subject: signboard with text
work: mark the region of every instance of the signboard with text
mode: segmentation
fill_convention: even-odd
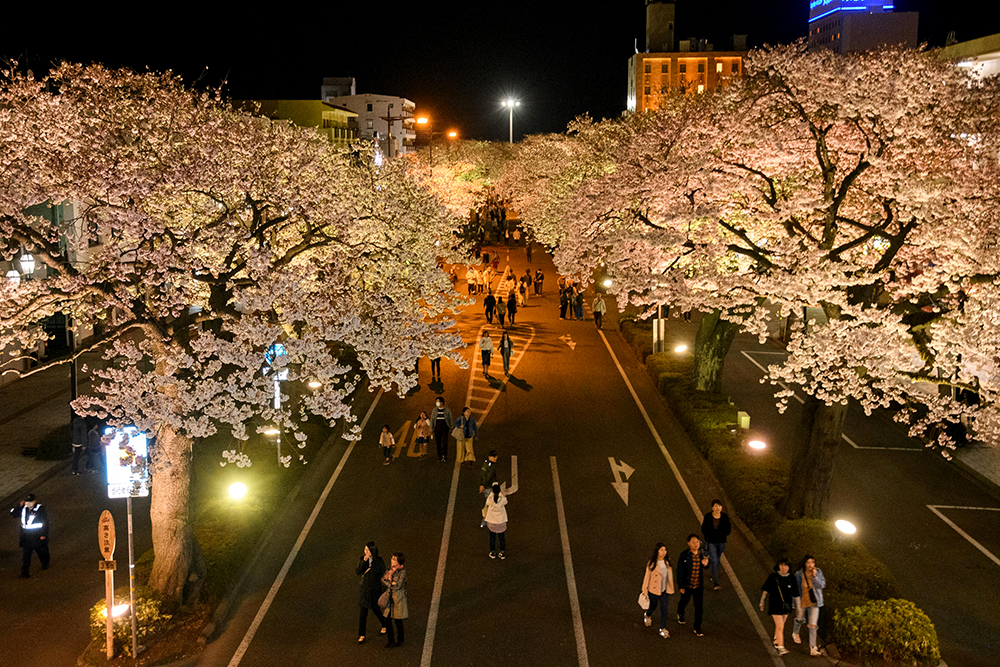
[[[148,462],[148,436],[136,428],[130,426],[116,429],[110,428],[105,431],[105,437],[110,439],[106,446],[108,489],[108,498],[140,497],[149,495],[150,481]]]
[[[115,525],[113,517],[109,510],[104,510],[101,515],[99,521],[99,544],[101,553],[106,561],[112,560],[116,544],[116,540]]]

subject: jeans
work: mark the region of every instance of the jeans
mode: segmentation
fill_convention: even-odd
[[[485,310],[485,316],[488,323],[488,324],[492,324],[493,322],[494,311],[495,310],[491,309],[489,310]]]
[[[703,613],[703,585],[696,588],[685,588],[681,596],[678,606],[678,618],[683,619],[684,613],[689,600],[693,598],[694,602],[695,616],[693,630],[701,632]]]
[[[510,361],[510,354],[501,354],[502,358],[504,373],[509,375]]]
[[[712,582],[717,586],[719,581],[718,575],[719,565],[721,557],[725,550],[726,542],[720,543],[708,543],[708,551],[710,563]]]
[[[804,610],[804,617],[801,619],[796,616],[793,626],[793,634],[798,634],[803,623],[807,624],[809,633],[809,644],[810,648],[817,648],[817,628],[820,611],[820,607],[813,605]]]
[[[505,538],[505,532],[501,533],[496,533],[489,531],[490,552],[496,552],[496,543],[498,537],[499,541],[500,551],[502,552],[506,550]]]
[[[602,322],[603,314],[599,312],[594,313],[595,324],[598,329],[602,329]]]
[[[660,630],[666,629],[668,610],[669,594],[665,593],[661,595],[656,595],[652,593],[648,593],[649,601],[649,609],[645,611],[645,616],[650,617],[659,604],[660,611]]]

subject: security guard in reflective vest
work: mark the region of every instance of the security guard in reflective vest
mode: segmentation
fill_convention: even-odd
[[[37,551],[43,570],[48,569],[50,560],[48,541],[49,537],[49,524],[47,511],[41,504],[37,503],[34,494],[28,494],[18,507],[11,508],[11,515],[19,519],[20,525],[19,545],[22,550],[22,563],[21,578],[28,578],[32,551]]]

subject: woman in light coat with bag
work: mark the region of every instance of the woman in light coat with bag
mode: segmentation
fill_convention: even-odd
[[[505,559],[505,551],[506,547],[505,534],[508,519],[506,510],[507,500],[498,483],[493,483],[492,492],[487,497],[484,509],[484,517],[489,534],[490,551],[489,555],[491,559]],[[499,553],[496,549],[497,540],[499,538]]]
[[[388,589],[382,594],[388,603],[385,609],[385,613],[388,638],[387,648],[392,648],[400,646],[404,643],[404,631],[403,620],[408,618],[408,609],[406,585],[407,578],[404,566],[406,557],[400,552],[396,552],[391,555],[390,568],[382,578],[382,583]],[[393,626],[389,621],[391,619],[395,626],[395,633]]]
[[[640,605],[646,604],[643,616],[644,625],[648,627],[652,624],[652,614],[659,605],[660,615],[660,637],[669,638],[669,633],[666,628],[669,595],[674,594],[673,570],[668,555],[666,546],[662,543],[657,543],[652,554],[647,562],[640,597]]]

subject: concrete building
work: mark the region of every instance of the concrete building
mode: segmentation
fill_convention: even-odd
[[[352,96],[356,94],[356,80],[352,77],[329,77],[323,79],[320,99],[327,101],[335,97]]]
[[[675,3],[671,0],[646,0],[646,52],[638,52],[629,59],[628,74],[627,111],[640,113],[658,108],[660,97],[674,92],[699,93],[714,90],[743,75],[743,60],[746,54],[746,37],[742,35],[734,36],[732,51],[714,51],[713,45],[706,40],[690,39],[680,40],[679,47],[675,46]]]
[[[977,76],[981,78],[1000,75],[1000,34],[995,34],[959,43],[950,44],[939,51],[939,58],[957,61],[958,66],[969,68]]]
[[[381,150],[386,157],[394,157],[401,154],[412,152],[416,134],[414,127],[416,120],[414,116],[415,103],[405,98],[373,94],[359,94],[361,95],[342,96],[330,98],[328,102],[347,109],[357,114],[360,137],[377,140]]]
[[[845,53],[874,50],[887,45],[917,46],[917,31],[919,14],[915,12],[894,12],[893,0],[810,0],[808,26],[808,42],[811,49],[827,48],[837,53]]]
[[[288,120],[300,127],[313,127],[335,144],[346,147],[360,136],[358,128],[358,115],[350,110],[334,104],[320,100],[255,100],[236,103],[249,111],[274,119]]]

